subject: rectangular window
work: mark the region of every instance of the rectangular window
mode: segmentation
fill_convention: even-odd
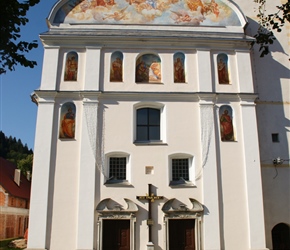
[[[137,110],[137,141],[159,141],[160,139],[160,111],[159,109],[147,108],[142,108]]]
[[[277,133],[273,133],[272,136],[272,142],[279,142],[279,134]]]
[[[111,157],[109,161],[109,177],[112,178],[119,180],[126,180],[126,166],[127,162],[126,161],[126,157]]]
[[[183,158],[185,159],[172,159],[172,179],[173,181],[177,181],[181,179],[181,178],[185,180],[185,181],[189,181],[189,162],[188,158]]]

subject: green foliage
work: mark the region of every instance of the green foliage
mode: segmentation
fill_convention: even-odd
[[[255,0],[253,1],[259,4],[257,16],[259,20],[259,28],[256,35],[254,36],[257,40],[252,43],[252,46],[257,43],[260,47],[260,56],[263,57],[270,53],[269,45],[273,44],[276,39],[273,31],[281,32],[286,22],[290,22],[290,0],[289,0],[284,4],[279,5],[281,6],[276,6],[278,10],[274,13],[266,14],[266,0]]]
[[[39,0],[28,0],[24,1],[12,0],[7,1],[3,0],[0,0],[0,60],[0,75],[4,73],[8,70],[13,71],[15,66],[19,64],[25,67],[33,68],[37,64],[36,61],[32,61],[27,59],[25,55],[27,53],[34,48],[38,47],[36,39],[31,42],[21,41],[20,38],[21,26],[26,25],[29,21],[26,16],[28,9],[41,1]]]
[[[24,175],[28,171],[32,172],[33,153],[32,149],[29,150],[26,144],[24,146],[20,139],[16,140],[16,137],[12,138],[10,135],[9,139],[1,130],[0,132],[0,156],[14,163],[21,171]]]

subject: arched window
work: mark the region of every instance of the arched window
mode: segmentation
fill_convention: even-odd
[[[159,56],[152,54],[144,54],[137,59],[136,64],[136,75],[135,73],[136,82],[153,83],[160,83],[161,81],[161,61],[159,57]]]
[[[137,129],[136,133],[137,141],[159,141],[160,139],[160,109],[150,108],[141,108],[137,110]]]
[[[122,52],[116,51],[111,56],[111,60],[110,77],[110,81],[113,82],[122,82],[123,80],[123,56]]]
[[[218,54],[217,59],[218,76],[218,80],[219,84],[228,84],[230,83],[229,79],[228,62],[228,56],[226,54],[222,53],[223,54]]]
[[[282,223],[278,223],[272,230],[272,238],[273,250],[289,250],[290,248],[290,227],[286,224]]]
[[[76,109],[75,104],[71,102],[67,102],[62,105],[61,110],[60,126],[59,133],[59,138],[67,138],[74,139],[75,137],[75,119]]]
[[[219,112],[220,128],[221,140],[224,141],[234,141],[234,133],[233,120],[232,122],[233,117],[233,113],[232,108],[228,105],[224,105],[220,107]]]
[[[174,83],[185,83],[185,67],[184,69],[185,55],[183,53],[179,52],[174,54],[174,68],[173,66],[174,72]]]
[[[78,54],[75,52],[69,52],[66,57],[65,69],[64,80],[65,81],[77,81],[78,67]]]

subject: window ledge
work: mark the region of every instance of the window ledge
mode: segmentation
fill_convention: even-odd
[[[125,180],[118,180],[114,179],[110,179],[108,180],[103,184],[106,185],[108,187],[133,187],[133,186],[129,181]]]
[[[133,143],[137,146],[152,145],[168,145],[168,144],[161,141],[136,141]]]
[[[174,181],[170,181],[169,186],[173,188],[193,188],[197,186],[195,185],[190,181],[187,181],[182,178],[179,179],[181,180]]]

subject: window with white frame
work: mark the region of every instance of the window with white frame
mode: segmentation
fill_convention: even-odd
[[[135,120],[135,143],[156,143],[164,142],[165,127],[164,126],[164,105],[159,103],[147,104],[141,103],[143,104],[139,104],[135,106],[136,115]]]
[[[129,160],[129,155],[128,155],[124,153],[112,153],[108,155],[107,156],[107,179],[105,183],[106,184],[128,184],[129,182],[129,174],[128,170]]]
[[[137,110],[137,141],[156,141],[160,140],[160,111],[159,109],[151,108],[142,108]]]
[[[170,167],[170,186],[194,186],[194,173],[193,158],[191,155],[183,154],[176,154],[169,157]]]

